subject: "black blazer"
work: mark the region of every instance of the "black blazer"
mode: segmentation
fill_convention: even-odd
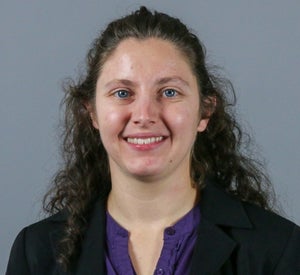
[[[285,219],[247,203],[243,203],[230,196],[214,184],[208,184],[201,194],[200,210],[201,214],[201,220],[198,231],[198,237],[194,251],[190,275],[227,274],[252,275],[268,274],[281,275],[300,275],[300,228],[291,222]],[[61,237],[62,230],[66,217],[62,212],[30,226],[22,230],[17,237],[13,245],[7,269],[6,275],[20,275],[35,274],[44,275],[65,274],[55,262],[57,240]],[[104,250],[105,246],[105,204],[99,200],[96,204],[85,235],[80,256],[74,274],[81,275],[90,275],[105,274]]]

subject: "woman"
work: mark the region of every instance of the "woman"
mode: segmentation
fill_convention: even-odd
[[[192,33],[176,18],[141,7],[135,12],[111,23],[95,42],[87,56],[87,75],[76,84],[70,83],[66,89],[65,105],[66,109],[64,151],[65,167],[57,173],[52,190],[46,195],[45,209],[54,215],[22,230],[14,243],[7,270],[7,274],[228,274],[300,274],[300,230],[296,225],[272,213],[270,202],[269,181],[258,164],[242,153],[242,132],[229,108],[231,104],[225,94],[233,89],[217,78],[207,70],[204,49],[196,36]]]

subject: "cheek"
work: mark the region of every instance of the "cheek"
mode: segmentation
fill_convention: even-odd
[[[199,114],[198,110],[199,109],[194,106],[187,107],[185,106],[183,107],[178,107],[174,108],[171,112],[168,113],[168,119],[169,123],[173,126],[173,128],[180,130],[178,131],[183,131],[192,129],[196,129],[198,124],[199,118]]]
[[[119,132],[121,131],[123,126],[124,126],[124,121],[126,121],[126,115],[122,112],[113,108],[102,108],[100,113],[98,115],[99,128],[101,135],[113,134],[114,133]]]
[[[118,124],[118,121],[119,123],[121,117],[120,113],[113,111],[109,111],[104,113],[103,118],[101,121],[102,121],[104,125],[109,125],[113,127],[114,125]]]

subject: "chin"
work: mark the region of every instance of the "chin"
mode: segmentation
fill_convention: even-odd
[[[162,173],[161,169],[155,169],[153,168],[151,169],[150,170],[148,166],[146,169],[130,169],[128,170],[131,175],[136,178],[141,180],[145,180],[147,181],[152,179],[153,180],[159,178]]]

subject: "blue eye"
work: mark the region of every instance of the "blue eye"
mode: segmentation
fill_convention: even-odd
[[[123,98],[121,99],[125,98],[128,98],[129,96],[129,92],[126,90],[119,90],[115,92],[115,96],[119,98]]]
[[[175,90],[173,89],[167,89],[163,91],[163,95],[166,97],[174,97],[179,93]]]

